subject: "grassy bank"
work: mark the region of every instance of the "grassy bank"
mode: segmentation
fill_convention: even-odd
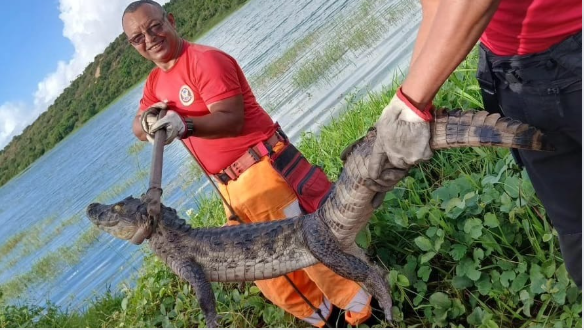
[[[507,149],[471,148],[445,150],[436,153],[432,161],[413,169],[408,177],[386,196],[384,204],[374,215],[366,232],[359,236],[359,244],[367,249],[373,260],[387,269],[395,307],[396,326],[405,327],[581,327],[581,293],[569,279],[558,249],[557,235],[545,218],[545,212],[524,172],[515,165]],[[187,283],[180,280],[156,258],[148,255],[133,288],[125,287],[116,295],[109,294],[88,303],[85,311],[60,311],[53,306],[42,308],[30,306],[0,306],[0,326],[5,327],[193,327],[205,325],[195,296]],[[298,146],[311,161],[322,166],[333,180],[337,178],[342,166],[339,156],[344,147],[364,134],[377,118],[398,84],[398,77],[392,87],[363,101],[350,101],[347,113],[322,129],[318,135],[304,134]],[[232,327],[305,327],[305,323],[295,320],[265,300],[253,284],[214,284],[222,325]],[[472,54],[448,80],[436,99],[436,105],[451,108],[480,108],[480,98],[474,75],[476,56]],[[200,209],[186,214],[193,226],[218,226],[224,222],[223,209],[218,199],[199,199]]]

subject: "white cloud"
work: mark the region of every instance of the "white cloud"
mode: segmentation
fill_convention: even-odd
[[[73,57],[68,61],[58,61],[56,71],[50,74],[42,81],[38,83],[38,87],[34,94],[34,105],[27,105],[19,101],[10,101],[0,105],[0,116],[3,120],[0,124],[0,149],[10,142],[13,136],[20,134],[24,128],[33,122],[43,112],[47,109],[62,92],[78,75],[82,73],[86,66],[93,61],[95,56],[103,52],[108,45],[122,32],[121,21],[121,16],[125,7],[134,0],[59,0],[59,8],[61,13],[59,17],[64,23],[63,35],[71,41],[75,50]],[[170,0],[155,0],[162,5]]]
[[[21,132],[27,126],[27,122],[31,121],[30,115],[28,115],[27,108],[25,104],[21,102],[16,103],[8,102],[7,103],[0,105],[0,118],[3,118],[0,122],[0,146],[3,146],[7,144],[13,136]]]

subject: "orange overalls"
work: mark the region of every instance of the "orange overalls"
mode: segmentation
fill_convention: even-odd
[[[277,220],[295,216],[302,214],[296,194],[279,173],[275,170],[270,162],[270,158],[266,155],[258,162],[243,172],[236,180],[232,180],[225,184],[219,183],[220,191],[242,221],[248,223]],[[320,263],[288,274],[291,280],[314,307],[319,308],[326,319],[330,316],[332,307],[331,303],[346,311],[345,316],[346,321],[352,325],[361,324],[371,316],[370,300],[371,296],[361,288],[359,284],[338,275]],[[308,322],[315,327],[322,327],[326,324],[317,313],[306,303],[282,275],[281,277],[271,279],[254,281],[256,285],[271,302],[297,317]],[[276,153],[284,148],[284,142],[280,141],[272,148]],[[229,220],[227,225],[239,225],[237,221]],[[229,217],[231,213],[226,205],[225,212]]]

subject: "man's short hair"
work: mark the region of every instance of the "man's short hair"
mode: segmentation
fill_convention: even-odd
[[[159,10],[163,14],[163,18],[164,17],[168,16],[165,10],[158,2],[151,0],[139,0],[131,3],[127,6],[123,13],[122,18],[122,20],[126,13],[132,13],[134,12],[143,5],[144,5],[148,4],[153,6]]]

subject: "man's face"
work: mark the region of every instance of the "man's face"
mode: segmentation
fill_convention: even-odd
[[[174,59],[179,39],[174,26],[174,20],[171,14],[165,18],[162,12],[157,7],[146,4],[139,7],[135,12],[124,15],[122,24],[124,32],[132,45],[143,57],[157,64],[164,64]]]

